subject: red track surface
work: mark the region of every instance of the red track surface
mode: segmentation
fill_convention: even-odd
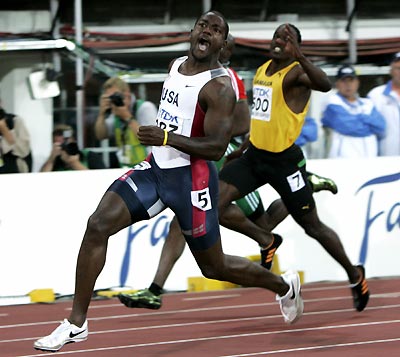
[[[283,321],[274,294],[266,290],[253,288],[197,293],[177,293],[164,295],[162,308],[158,310],[128,309],[114,299],[92,301],[89,312],[89,339],[85,342],[65,345],[57,354],[79,356],[149,356],[198,357],[286,355],[291,356],[386,356],[400,356],[400,279],[369,279],[371,293],[370,302],[366,310],[360,314],[353,309],[350,289],[343,283],[321,283],[304,285],[302,290],[305,306],[304,316],[295,325],[286,325]],[[33,350],[33,341],[51,332],[61,320],[69,315],[71,301],[46,305],[42,304],[0,307],[0,356],[53,356],[55,354]]]

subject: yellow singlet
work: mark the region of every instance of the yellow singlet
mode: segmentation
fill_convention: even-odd
[[[288,148],[295,142],[301,131],[308,109],[310,100],[308,101],[302,113],[294,113],[287,105],[284,98],[282,87],[283,81],[286,75],[298,62],[294,62],[271,76],[266,76],[266,71],[271,61],[271,59],[257,69],[253,82],[253,94],[252,115],[250,129],[250,141],[256,148],[276,153],[281,152]]]

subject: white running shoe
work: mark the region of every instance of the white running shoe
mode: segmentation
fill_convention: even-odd
[[[289,286],[289,290],[285,296],[281,296],[277,295],[275,300],[279,301],[281,312],[283,316],[286,323],[291,324],[295,322],[302,316],[304,307],[303,298],[302,300],[301,294],[300,279],[298,273],[295,271],[288,271],[281,275],[283,279]]]
[[[35,349],[46,351],[51,351],[55,352],[62,348],[64,345],[68,343],[85,341],[88,336],[88,324],[86,319],[82,327],[78,327],[72,324],[65,318],[64,320],[51,334],[36,341],[33,345]]]

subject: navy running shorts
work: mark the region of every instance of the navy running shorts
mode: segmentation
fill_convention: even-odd
[[[168,207],[175,213],[186,240],[192,250],[204,250],[212,246],[220,237],[220,232],[218,218],[218,206],[217,202],[218,192],[218,177],[216,168],[213,162],[192,158],[192,165],[174,168],[162,169],[155,163],[154,158],[150,155],[148,161],[144,161],[137,165],[120,177],[107,190],[115,192],[121,196],[130,211],[133,223],[153,217]]]
[[[219,174],[219,179],[236,187],[243,196],[251,192],[268,183],[278,192],[291,215],[296,218],[302,216],[315,208],[315,202],[313,198],[313,191],[307,179],[306,168],[306,162],[302,150],[295,144],[281,153],[273,153],[258,149],[251,144],[246,151],[240,158],[233,160],[223,167]]]

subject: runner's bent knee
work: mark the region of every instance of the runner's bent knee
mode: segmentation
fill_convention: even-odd
[[[214,265],[212,266],[209,265],[205,266],[200,266],[200,269],[204,277],[208,278],[209,279],[220,280],[223,278],[223,274],[221,274],[221,270],[217,267]]]
[[[89,217],[89,218],[87,226],[87,230],[89,234],[100,236],[109,236],[112,234],[113,220],[109,219],[107,219],[106,215],[101,215],[96,212]]]

